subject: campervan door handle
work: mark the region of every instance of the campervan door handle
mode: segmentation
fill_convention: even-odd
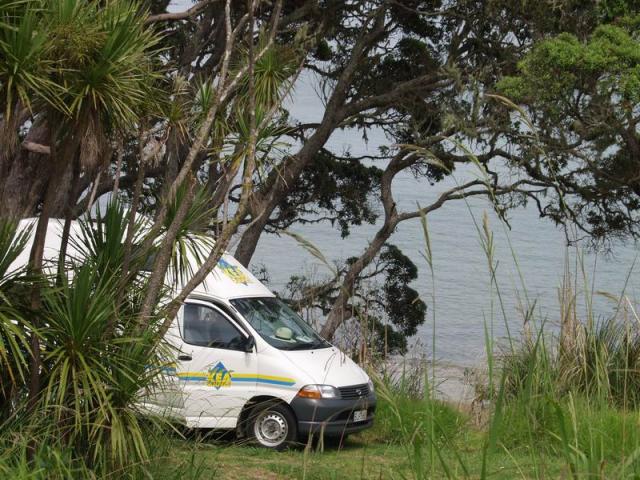
[[[187,354],[182,354],[178,356],[178,360],[185,361],[190,361],[192,360],[192,356]]]

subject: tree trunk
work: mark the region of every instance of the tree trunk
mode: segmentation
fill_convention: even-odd
[[[234,256],[244,267],[248,267],[252,257],[255,252],[259,240],[268,220],[269,215],[264,215],[259,217],[251,223],[243,233],[240,241],[235,251]]]
[[[57,281],[58,285],[62,285],[63,277],[65,273],[65,264],[70,234],[71,225],[73,218],[73,208],[75,203],[75,199],[79,195],[78,188],[78,180],[80,176],[80,168],[76,161],[71,162],[75,164],[72,168],[72,179],[67,189],[68,193],[65,198],[67,203],[64,209],[64,224],[61,238],[61,242],[58,261],[57,276]]]
[[[352,312],[347,312],[348,303],[354,292],[353,291],[356,281],[365,268],[372,262],[379,252],[382,247],[389,238],[397,225],[397,216],[394,215],[390,218],[386,219],[385,223],[377,232],[373,240],[358,259],[352,263],[344,278],[337,297],[334,302],[320,333],[325,338],[329,340],[333,339],[334,334],[343,322],[352,316]]]
[[[30,256],[29,265],[30,274],[40,275],[42,271],[44,249],[49,221],[51,214],[51,208],[56,195],[55,174],[53,174],[47,186],[45,198],[40,216],[37,224]],[[36,334],[32,332],[31,339],[30,377],[29,386],[28,408],[31,412],[35,407],[40,390],[40,372],[41,366],[39,338]],[[39,284],[36,281],[33,285],[31,293],[31,310],[38,316],[41,305],[41,293]],[[33,323],[36,328],[40,326],[34,317]]]
[[[51,173],[48,180],[41,213],[38,219],[29,261],[29,269],[30,273],[37,276],[42,274],[44,249],[49,222],[57,202],[58,208],[62,209],[58,202],[65,201],[70,195],[71,188],[60,188],[61,185],[70,185],[63,182],[69,173],[73,178],[73,161],[66,163],[68,159],[75,158],[78,143],[76,139],[72,138],[59,153],[55,147],[57,133],[50,132],[49,138],[50,150],[50,159],[52,163]],[[37,398],[40,392],[40,374],[41,364],[39,340],[36,334],[32,334],[31,341],[31,355],[28,409],[33,410],[36,405]],[[34,282],[31,291],[31,308],[35,315],[33,323],[35,327],[40,327],[37,319],[42,301],[40,286],[39,282]]]
[[[255,206],[251,210],[259,214],[252,216],[252,222],[244,232],[233,256],[244,266],[248,266],[257,246],[260,237],[272,213],[285,198],[291,188],[298,180],[305,167],[314,159],[316,154],[324,145],[333,131],[334,125],[340,122],[336,112],[337,107],[332,111],[328,107],[320,127],[315,132],[296,155],[286,159],[282,168],[272,172],[266,183],[264,191],[268,193],[263,196],[257,194],[254,198]]]
[[[340,76],[333,92],[326,106],[323,117],[318,127],[310,138],[306,140],[297,154],[287,158],[282,166],[271,172],[263,190],[264,195],[256,195],[260,208],[252,208],[253,212],[259,212],[257,216],[253,214],[252,223],[245,231],[234,255],[244,266],[248,265],[255,251],[258,241],[271,214],[285,198],[290,189],[298,180],[305,167],[314,159],[318,152],[325,144],[335,129],[345,117],[346,113],[343,107],[347,99],[349,86],[358,66],[359,61],[367,52],[376,36],[380,34],[384,26],[384,14],[381,8],[370,31],[365,31],[352,50],[350,58]]]
[[[0,148],[5,149],[2,153],[2,171],[0,175],[0,217],[19,219],[35,215],[39,204],[42,200],[50,177],[51,169],[42,167],[49,162],[49,155],[31,152],[19,146],[15,148],[5,145],[10,139],[3,139]],[[38,117],[24,141],[48,145],[50,137],[47,122]],[[0,128],[6,128],[3,124]]]

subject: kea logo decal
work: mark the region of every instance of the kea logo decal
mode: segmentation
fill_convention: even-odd
[[[249,279],[247,275],[237,266],[231,264],[223,259],[220,259],[217,265],[224,274],[236,283],[240,283],[246,285],[249,283]]]
[[[216,389],[220,389],[222,387],[227,387],[231,385],[231,371],[227,370],[222,362],[218,362],[217,364],[208,370],[206,383],[208,387],[209,386],[215,387]]]

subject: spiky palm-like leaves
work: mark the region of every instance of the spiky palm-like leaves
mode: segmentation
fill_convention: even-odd
[[[46,122],[66,163],[78,155],[82,167],[91,170],[110,156],[109,142],[114,132],[128,131],[135,127],[141,113],[155,112],[162,97],[156,92],[160,74],[159,65],[155,63],[156,51],[160,36],[144,24],[144,15],[137,3],[127,0],[112,0],[108,2],[77,0],[37,0],[11,1],[2,0],[0,4],[0,105],[6,120],[26,109]],[[10,123],[9,130],[15,131],[20,125]]]
[[[88,217],[77,223],[77,235],[72,236],[70,243],[72,250],[69,256],[69,261],[71,265],[75,263],[90,263],[98,270],[107,275],[120,276],[129,274],[122,271],[126,252],[124,246],[126,242],[129,225],[126,210],[122,204],[117,201],[112,201],[104,210],[99,207],[96,211],[96,217]],[[131,239],[133,244],[132,253],[129,263],[134,276],[138,274],[146,262],[145,254],[137,247],[143,243],[145,221],[141,216],[134,220],[132,227],[133,231]]]
[[[141,113],[152,110],[160,97],[154,90],[159,74],[153,63],[154,54],[159,38],[151,29],[144,27],[144,19],[136,3],[125,0],[110,1],[103,5],[98,2],[77,0],[50,0],[48,4],[50,40],[55,47],[56,61],[51,68],[51,76],[57,85],[64,86],[60,98],[67,113],[63,117],[65,129],[74,139],[74,143],[80,150],[80,159],[83,167],[93,169],[108,153],[108,138],[114,132],[130,130],[134,127]]]
[[[109,144],[113,134],[136,128],[140,115],[152,111],[160,96],[152,94],[158,75],[153,54],[159,38],[154,30],[144,25],[144,16],[137,3],[127,0],[94,1],[76,0],[26,0],[18,5],[0,4],[0,94],[3,110],[0,118],[13,134],[9,147],[14,148],[18,139],[14,132],[29,115],[46,125],[50,142],[50,155],[43,160],[51,170],[43,204],[32,256],[33,272],[38,273],[50,207],[65,171],[73,171],[75,179],[81,170],[92,176],[111,156]],[[152,333],[133,334],[145,275],[117,275],[124,259],[122,236],[124,219],[118,224],[117,211],[105,228],[83,225],[85,249],[78,249],[68,270],[60,267],[57,279],[44,278],[43,283],[31,284],[30,301],[17,310],[34,318],[34,328],[22,328],[23,337],[36,330],[40,338],[30,345],[31,369],[29,387],[29,422],[46,412],[56,423],[51,438],[61,437],[70,449],[81,446],[91,464],[120,465],[146,457],[142,435],[132,406],[135,395],[154,378],[158,340]],[[21,323],[3,323],[3,328],[20,328]],[[9,114],[26,111],[19,122]],[[138,272],[138,264],[133,264],[131,270]],[[18,340],[8,335],[5,342]],[[20,411],[19,402],[11,410]]]
[[[46,30],[40,28],[40,14],[35,1],[29,0],[22,1],[0,0],[0,104],[2,108],[1,113],[7,117],[14,113],[19,101],[24,107],[31,108],[34,92],[38,92],[41,97],[62,107],[61,103],[56,101],[56,96],[59,92],[59,88],[48,75],[51,66],[50,51]]]
[[[47,371],[42,408],[55,419],[62,434],[70,446],[81,446],[85,449],[85,457],[90,465],[98,465],[106,469],[143,461],[148,458],[140,417],[135,406],[141,391],[151,387],[156,380],[163,362],[152,331],[137,336],[134,332],[134,310],[130,303],[136,299],[135,292],[126,291],[121,298],[113,294],[119,286],[118,278],[97,270],[95,264],[89,262],[75,269],[74,274],[60,289],[47,290],[44,304],[47,326],[41,333],[45,350],[44,361]]]
[[[24,291],[22,284],[25,274],[24,268],[15,268],[11,266],[26,247],[30,232],[30,228],[19,232],[17,223],[5,220],[0,220],[0,410],[5,411],[2,407],[5,402],[11,400],[12,394],[24,378],[24,373],[27,362],[26,353],[28,347],[27,333],[32,330],[26,319],[26,312],[21,307],[20,298]]]
[[[175,241],[169,270],[169,278],[181,285],[185,284],[194,273],[193,266],[202,264],[214,245],[213,238],[207,235],[216,211],[210,205],[210,196],[208,191],[201,187],[197,187],[193,201],[181,225]],[[173,221],[182,202],[185,197],[187,186],[183,185],[178,190],[174,199],[169,206],[165,221],[164,230],[166,231]]]
[[[104,473],[134,465],[144,468],[149,459],[147,436],[149,429],[159,426],[158,422],[143,422],[138,406],[144,393],[159,387],[163,381],[160,373],[167,363],[171,350],[158,335],[158,326],[164,320],[158,307],[147,321],[149,328],[141,332],[139,328],[141,301],[149,275],[146,266],[150,252],[143,254],[141,249],[147,233],[142,222],[134,222],[133,248],[127,275],[123,273],[128,224],[127,210],[114,201],[94,218],[83,219],[73,226],[69,252],[63,275],[54,275],[58,268],[47,269],[41,281],[42,307],[38,312],[29,312],[27,299],[14,305],[0,302],[0,314],[13,310],[0,318],[4,341],[7,337],[6,327],[10,328],[20,359],[27,346],[23,339],[31,329],[26,323],[14,321],[22,316],[37,314],[40,321],[39,333],[42,361],[42,388],[34,412],[24,408],[24,396],[5,404],[9,417],[0,427],[0,446],[9,438],[24,434],[37,456],[44,444],[55,447],[59,453],[69,452],[81,471],[85,468]],[[10,265],[27,242],[30,232],[16,233],[15,224],[0,228],[0,293],[12,286],[20,278],[17,273],[7,273]],[[24,392],[27,381],[16,374],[16,386]],[[189,217],[196,223],[199,217],[195,214]]]

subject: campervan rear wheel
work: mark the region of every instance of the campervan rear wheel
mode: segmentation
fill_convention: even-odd
[[[250,430],[251,435],[258,444],[264,447],[277,450],[281,450],[285,448],[297,438],[297,427],[295,419],[293,415],[287,406],[280,403],[269,403],[260,403],[252,410]]]

